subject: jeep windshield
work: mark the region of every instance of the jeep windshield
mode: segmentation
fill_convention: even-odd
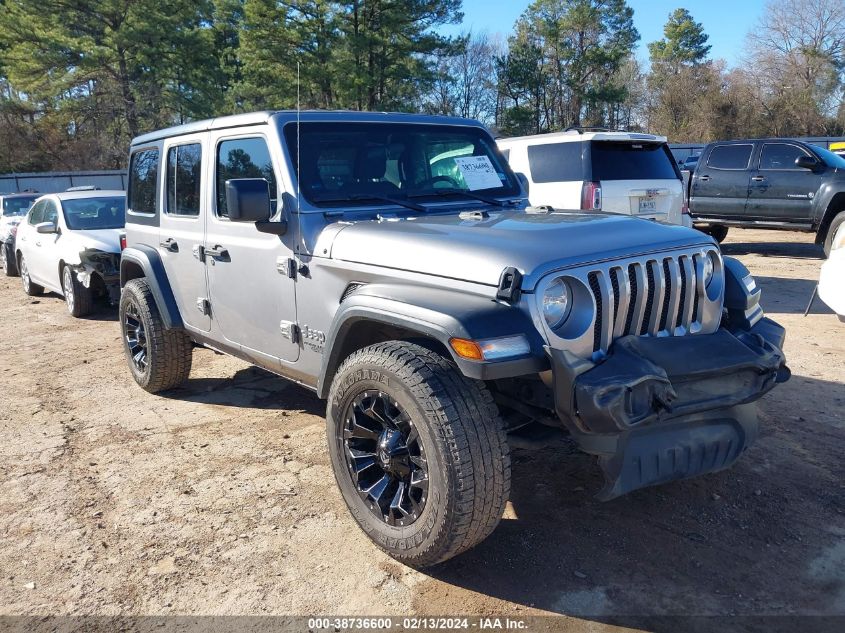
[[[70,230],[93,230],[123,228],[125,224],[125,197],[102,197],[79,199],[68,199],[61,201],[64,212],[65,222]]]
[[[3,204],[2,215],[7,217],[12,216],[25,216],[34,201],[39,196],[35,195],[31,196],[12,197],[4,199]]]
[[[311,204],[318,207],[383,204],[410,206],[402,203],[411,198],[418,203],[470,199],[496,204],[501,204],[495,197],[517,197],[520,193],[519,184],[491,138],[477,127],[425,124],[353,122],[335,123],[305,122],[300,124],[299,137],[301,145],[297,154],[297,124],[285,125],[284,132],[292,164],[299,180],[302,195]]]

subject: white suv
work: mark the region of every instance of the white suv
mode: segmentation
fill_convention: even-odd
[[[119,269],[121,242],[125,224],[125,194],[121,191],[102,191],[88,190],[45,195],[36,200],[18,229],[16,243],[16,259],[24,290],[29,295],[39,295],[46,289],[63,295],[70,313],[78,318],[87,314],[93,309],[93,298],[106,294],[114,304],[119,297]]]
[[[560,210],[600,211],[634,216],[666,223],[691,226],[684,199],[681,175],[664,137],[647,134],[612,131],[590,128],[572,128],[564,132],[503,139],[496,141],[513,169],[528,178],[530,199],[533,205],[547,205]]]

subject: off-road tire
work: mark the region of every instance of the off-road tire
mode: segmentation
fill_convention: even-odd
[[[22,286],[25,293],[29,296],[39,296],[43,294],[44,290],[43,286],[38,285],[31,281],[26,263],[23,255],[21,254],[18,260],[18,269],[19,269],[22,282]]]
[[[354,353],[342,363],[331,385],[327,408],[327,437],[333,470],[342,494],[355,520],[377,546],[402,563],[419,568],[431,566],[453,557],[475,546],[491,534],[500,521],[510,490],[510,460],[508,444],[497,406],[483,382],[465,378],[452,362],[436,352],[408,342],[392,341],[370,346]],[[383,392],[405,410],[419,434],[428,463],[428,498],[419,516],[412,524],[401,527],[390,525],[372,512],[359,494],[347,464],[342,437],[346,412],[359,394],[372,390]]]
[[[845,223],[845,211],[840,211],[832,220],[828,228],[826,236],[823,245],[825,259],[828,258],[832,249],[833,241],[838,230],[845,230],[845,228],[842,228]]]
[[[10,277],[18,276],[18,271],[12,246],[9,242],[7,242],[0,245],[0,260],[2,260],[2,269],[5,276]]]
[[[156,393],[173,388],[183,383],[189,377],[192,361],[192,344],[183,330],[166,329],[150,289],[148,282],[144,279],[135,279],[129,281],[122,290],[119,306],[119,317],[124,350],[131,373],[139,386],[151,393]],[[146,367],[142,369],[136,365],[127,338],[127,312],[134,308],[137,313],[138,320],[143,327],[147,359]]]
[[[90,314],[93,309],[94,301],[93,294],[90,288],[86,288],[78,279],[72,268],[66,265],[62,267],[61,282],[64,296],[69,313],[74,317],[79,318]]]
[[[728,234],[729,228],[723,225],[711,225],[704,231],[709,235],[715,239],[718,243],[722,243]]]

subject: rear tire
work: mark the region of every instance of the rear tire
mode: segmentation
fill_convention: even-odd
[[[357,523],[376,545],[397,560],[414,567],[426,567],[445,561],[477,545],[495,529],[502,515],[510,491],[510,456],[498,409],[484,383],[464,377],[450,361],[434,351],[407,342],[393,341],[372,345],[351,355],[340,367],[332,383],[327,405],[327,437],[333,470],[345,502]]]
[[[176,387],[184,382],[189,376],[192,362],[192,348],[191,341],[183,330],[166,329],[146,279],[135,279],[128,282],[121,293],[119,313],[124,350],[131,373],[139,386],[152,394]]]
[[[845,230],[841,228],[845,223],[845,211],[840,211],[832,220],[823,243],[824,254],[825,258],[828,258],[832,249],[833,242],[838,230]]]
[[[87,315],[93,310],[93,294],[90,288],[86,288],[77,278],[70,266],[65,265],[62,270],[62,287],[64,296],[69,313],[74,317],[79,318]]]
[[[0,247],[0,260],[2,260],[2,269],[5,276],[10,277],[17,276],[18,272],[14,255],[13,248],[10,242],[4,242]]]
[[[21,254],[18,261],[18,266],[20,273],[24,292],[29,296],[39,296],[43,294],[44,288],[41,286],[32,282],[29,273],[24,256]]]

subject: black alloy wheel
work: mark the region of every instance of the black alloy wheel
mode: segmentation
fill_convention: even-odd
[[[381,391],[367,390],[358,395],[347,407],[343,425],[338,427],[338,440],[342,445],[349,474],[360,497],[375,516],[391,526],[407,526],[413,524],[423,512],[428,494],[428,466],[423,446],[416,428],[408,415],[397,402]]]
[[[148,363],[148,347],[146,331],[137,305],[133,302],[129,302],[124,310],[123,327],[125,342],[132,362],[137,371],[143,374],[146,372]]]

